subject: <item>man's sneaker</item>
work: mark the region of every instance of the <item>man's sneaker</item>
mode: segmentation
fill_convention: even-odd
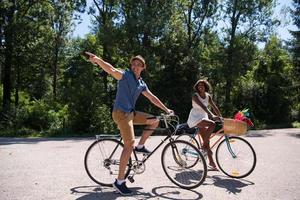
[[[121,194],[126,196],[127,195],[131,195],[133,192],[127,188],[126,183],[127,182],[123,182],[123,183],[119,185],[117,182],[117,179],[113,184],[113,186],[116,190],[118,192]]]
[[[135,152],[138,153],[149,154],[152,152],[145,148],[147,147],[143,146],[142,148],[139,148],[135,147]]]

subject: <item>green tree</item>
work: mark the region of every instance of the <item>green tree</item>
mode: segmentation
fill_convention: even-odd
[[[71,23],[70,19],[74,10],[81,8],[85,1],[82,0],[70,1],[65,2],[63,8],[55,8],[55,6],[59,7],[59,1],[10,1],[1,1],[0,7],[1,11],[1,20],[0,30],[2,51],[0,56],[3,61],[3,88],[4,92],[2,104],[2,121],[10,121],[16,113],[18,109],[19,99],[19,91],[24,91],[29,93],[31,99],[41,99],[49,92],[50,78],[53,74],[51,67],[54,63],[58,63],[57,54],[50,50],[54,48],[62,51],[61,44],[57,45],[55,38],[65,39],[70,30],[65,28]],[[15,107],[13,108],[11,102],[15,101]],[[13,92],[15,92],[14,98],[11,97]],[[62,12],[55,12],[60,9]],[[52,17],[60,15],[60,17]],[[69,7],[66,5],[72,5]],[[54,52],[59,52],[55,50]]]
[[[226,55],[226,50],[221,40],[216,33],[211,31],[204,34],[203,41],[199,46],[201,53],[200,52],[201,70],[201,75],[203,78],[207,78],[211,85],[213,89],[212,91],[213,97],[217,104],[222,111],[223,103],[225,99],[223,94],[226,77],[223,75],[227,73],[224,68],[224,58]]]
[[[180,115],[183,121],[185,121],[191,106],[191,97],[192,87],[200,75],[200,73],[204,71],[200,55],[203,50],[200,43],[204,41],[206,33],[210,32],[217,18],[216,17],[217,1],[174,1],[172,5],[172,14],[168,21],[165,33],[159,43],[159,51],[156,55],[160,55],[160,60],[159,64],[163,67],[157,72],[159,73],[156,80],[158,91],[171,107],[174,107],[175,111]],[[164,87],[161,86],[163,82]]]
[[[50,19],[54,39],[51,40],[51,44],[53,51],[51,58],[51,65],[53,77],[52,86],[54,99],[56,99],[57,93],[57,84],[59,72],[59,65],[64,59],[64,54],[63,54],[65,45],[68,41],[68,36],[71,31],[72,25],[73,16],[75,11],[79,12],[83,12],[86,5],[86,0],[70,0],[66,1],[56,0],[51,0],[51,10],[52,14]]]
[[[298,28],[294,31],[290,31],[293,36],[293,38],[291,42],[292,44],[292,49],[291,47],[293,59],[293,78],[294,78],[292,90],[293,90],[293,98],[292,96],[293,102],[293,107],[295,111],[297,116],[297,120],[300,121],[300,95],[300,84],[299,80],[300,74],[300,27],[300,2],[296,0],[293,0],[293,5],[294,9],[291,10],[291,11],[293,18],[294,25]]]
[[[99,76],[99,68],[94,66],[82,58],[84,57],[79,54],[85,49],[92,49],[96,54],[102,52],[102,47],[98,45],[95,36],[90,35],[84,40],[78,40],[74,41],[74,47],[71,51],[72,55],[68,61],[67,68],[64,73],[62,99],[64,103],[68,105],[68,125],[71,130],[77,132],[95,133],[96,132],[111,132],[115,130],[114,124],[111,118],[111,107],[105,101],[107,95],[104,86],[101,82],[101,76]]]
[[[25,1],[5,0],[0,2],[1,17],[0,21],[1,21],[0,29],[1,41],[1,59],[3,64],[3,68],[1,67],[3,71],[2,78],[3,89],[2,108],[2,112],[1,121],[8,122],[10,121],[10,119],[12,108],[11,101],[12,103],[12,95],[14,84],[13,84],[15,79],[17,83],[16,86],[19,87],[20,83],[20,69],[19,65],[21,61],[16,58],[19,54],[18,50],[22,46],[17,42],[21,40],[22,36],[26,35],[27,37],[23,38],[26,42],[29,34],[30,29],[25,29],[26,25],[30,22],[34,21],[32,16],[30,16],[31,9],[35,7],[39,3],[32,1]],[[16,103],[18,100],[18,87],[16,90]],[[24,29],[27,35],[23,33]],[[23,42],[22,41],[23,46],[25,42]]]
[[[259,88],[255,88],[259,90],[259,97],[255,102],[255,109],[252,111],[255,112],[258,119],[268,124],[282,124],[290,122],[291,112],[290,86],[292,85],[292,63],[291,59],[289,55],[282,45],[278,38],[272,37],[268,42],[262,54],[258,64],[254,71],[254,79],[257,81]],[[258,97],[252,96],[256,98]]]
[[[93,31],[97,38],[97,44],[103,46],[102,50],[98,55],[102,57],[106,61],[114,65],[115,65],[117,61],[119,56],[116,53],[117,49],[116,47],[120,37],[120,32],[118,29],[118,22],[120,19],[120,1],[111,1],[103,0],[101,1],[93,1],[93,6],[89,9],[89,13],[94,16],[93,25]],[[104,101],[106,105],[111,106],[113,102],[112,95],[112,91],[110,87],[111,83],[110,79],[108,78],[108,74],[103,71],[99,74],[101,75],[105,90],[104,91],[107,95]]]
[[[2,1],[0,5],[1,5],[1,47],[4,47],[4,51],[1,52],[3,57],[3,90],[2,111],[2,115],[1,117],[2,119],[9,113],[11,104],[11,92],[12,88],[11,79],[12,63],[13,43],[15,35],[14,28],[15,21],[14,14],[16,12],[17,8],[16,1]]]
[[[241,40],[259,41],[265,38],[272,29],[274,23],[271,19],[272,11],[274,5],[272,0],[261,0],[257,1],[255,0],[247,1],[231,0],[229,1],[225,1],[222,8],[222,13],[221,17],[225,19],[225,23],[228,26],[223,28],[223,32],[225,32],[224,40],[226,48],[226,61],[225,68],[226,74],[224,74],[226,78],[225,91],[225,113],[229,114],[229,111],[232,109],[231,94],[232,89],[238,79],[239,75],[242,70],[240,67],[245,67],[241,62],[239,54],[240,54],[239,44]]]

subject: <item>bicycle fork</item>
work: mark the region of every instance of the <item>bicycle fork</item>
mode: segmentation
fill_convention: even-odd
[[[178,149],[175,144],[173,144],[171,145],[172,149],[172,153],[175,160],[177,164],[178,164],[182,167],[184,168],[188,165],[187,164],[182,158],[178,150]],[[184,151],[184,149],[182,150]],[[186,152],[182,152],[184,153]]]
[[[231,145],[230,144],[230,138],[226,135],[225,134],[225,139],[227,146],[229,152],[233,158],[237,158],[236,154],[234,153]]]

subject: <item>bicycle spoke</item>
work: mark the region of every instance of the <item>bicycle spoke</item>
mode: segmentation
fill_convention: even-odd
[[[233,136],[229,138],[222,141],[219,145],[216,152],[216,157],[217,163],[221,171],[227,175],[231,177],[238,178],[242,178],[247,176],[254,170],[256,163],[256,155],[253,148],[252,147],[247,141],[241,138]]]
[[[200,151],[189,143],[185,141],[177,140],[170,143],[164,148],[162,155],[162,162],[163,168],[166,174],[171,181],[177,185],[183,188],[190,189],[197,187],[202,184],[205,179],[207,171],[206,164],[202,155]]]
[[[99,140],[93,143],[89,148],[85,156],[85,167],[88,174],[91,179],[100,185],[111,186],[118,174],[119,167],[120,161],[120,156],[122,152],[123,148],[119,141],[112,139],[102,139],[104,140]],[[127,166],[126,172],[126,176],[128,176],[130,170]],[[128,163],[131,164],[131,158]]]

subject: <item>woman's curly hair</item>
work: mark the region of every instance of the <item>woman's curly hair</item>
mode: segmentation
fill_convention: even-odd
[[[195,91],[199,92],[198,89],[198,85],[201,83],[203,83],[205,88],[205,92],[209,92],[211,89],[212,88],[208,81],[204,79],[201,79],[199,80],[195,83],[194,87],[193,87]]]

